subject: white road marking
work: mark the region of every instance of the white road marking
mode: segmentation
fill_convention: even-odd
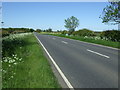
[[[82,41],[77,40],[68,38],[67,39],[74,41],[85,43],[98,46],[108,48],[116,50],[120,50],[120,49],[112,47],[102,45],[93,43]],[[57,36],[60,38],[64,38],[66,37],[61,37]]]
[[[94,53],[107,58],[111,58],[110,57],[99,53],[91,50],[87,49],[87,51]]]
[[[65,82],[70,89],[73,90],[74,90],[73,86],[71,84],[62,71],[54,60],[47,50],[42,43],[37,37],[36,34],[35,36],[39,42],[42,46],[45,51],[49,57],[56,68]]]
[[[60,42],[67,44],[68,44],[68,42],[62,41]]]

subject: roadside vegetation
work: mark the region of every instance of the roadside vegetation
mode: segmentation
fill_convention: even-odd
[[[86,42],[98,44],[106,46],[108,46],[116,48],[120,48],[120,46],[119,42],[114,42],[109,40],[101,39],[102,38],[95,36],[97,37],[92,37],[84,36],[86,37],[80,36],[68,36],[61,34],[49,34],[52,35],[62,37],[73,39]]]
[[[51,68],[49,64],[47,59],[45,57],[42,49],[37,40],[32,33],[22,33],[20,34],[14,34],[4,37],[3,36],[2,43],[2,49],[3,47],[2,54],[2,70],[1,68],[2,74],[2,80],[3,88],[60,88],[60,85],[59,85],[57,80],[53,73]]]
[[[119,44],[120,40],[120,31],[116,30],[109,30],[103,31],[99,32],[101,31],[97,32],[99,31],[94,31],[87,29],[79,29],[81,30],[73,31],[71,35],[69,35],[69,31],[67,30],[65,30],[61,31],[61,30],[54,32],[55,31],[49,32],[45,32],[43,31],[37,32],[41,34],[52,35],[62,37],[73,39],[82,41],[92,43],[98,44],[102,45],[116,48],[120,48],[120,42]]]
[[[9,36],[11,34],[26,33],[29,32],[33,32],[35,30],[31,28],[14,28],[8,27],[10,28],[2,28],[2,37]]]
[[[47,34],[62,37],[78,40],[86,42],[88,42],[103,45],[112,47],[116,48],[120,48],[120,43],[119,45],[120,39],[120,31],[118,30],[108,30],[99,32],[90,30],[85,28],[84,29],[76,30],[75,30],[79,25],[79,19],[73,16],[69,17],[70,18],[65,19],[65,25],[64,25],[67,30],[52,30],[52,28],[49,28],[45,30],[39,29],[33,30],[35,29],[29,28],[2,28],[2,59],[1,61],[2,65],[2,69],[0,69],[2,72],[2,80],[3,88],[59,88],[61,87],[58,83],[57,79],[56,79],[48,62],[43,53],[42,49],[38,43],[32,32],[37,32],[43,34]],[[114,25],[115,24],[120,24],[120,21],[118,15],[119,10],[118,6],[120,5],[120,2],[110,2],[110,5],[107,5],[103,10],[103,14],[99,17],[102,19],[102,23],[109,23]],[[2,24],[5,22],[1,22]]]
[[[68,30],[57,30],[56,32],[45,30],[39,30],[35,31],[38,32],[42,34],[47,34],[57,36],[73,39],[87,42],[103,45],[112,47],[116,48],[120,48],[120,30],[108,30],[99,32],[90,30],[85,28],[80,30],[76,30],[75,32],[76,27],[80,26],[79,25],[79,19],[73,16],[70,17],[66,19],[65,18],[65,23],[64,27]],[[109,2],[109,5],[108,5],[104,8],[102,13],[99,18],[103,19],[102,20],[102,23],[115,25],[118,24],[119,26],[120,22],[119,17],[119,13],[118,13],[119,11],[120,1],[115,1],[117,2]]]

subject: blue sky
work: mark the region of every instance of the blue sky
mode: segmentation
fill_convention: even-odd
[[[21,28],[22,27],[31,28],[38,29],[36,28],[45,29],[51,28],[54,30],[63,30],[67,29],[63,26],[65,25],[64,20],[70,17],[70,16],[74,16],[78,18],[80,23],[79,27],[77,28],[76,29],[76,30],[84,28],[87,28],[96,31],[101,31],[111,29],[116,29],[119,27],[116,25],[107,25],[103,24],[101,19],[98,17],[101,15],[103,8],[109,3],[107,2],[3,2],[2,6],[3,6],[2,18],[4,22],[4,27],[17,27]]]

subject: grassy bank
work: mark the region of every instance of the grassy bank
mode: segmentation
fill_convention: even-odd
[[[98,44],[111,47],[118,48],[120,49],[120,43],[118,42],[109,41],[96,38],[83,37],[77,36],[67,36],[60,34],[49,34],[52,35],[62,37],[73,39],[86,42]]]
[[[20,34],[22,35],[10,36],[7,38],[3,39],[3,48],[2,71],[3,84],[3,88],[60,88],[60,86],[57,81],[47,60],[44,55],[41,47],[38,43],[36,38],[35,38],[33,34],[26,34],[24,35]]]

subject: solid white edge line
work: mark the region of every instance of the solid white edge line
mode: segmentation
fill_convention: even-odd
[[[91,50],[87,49],[87,51],[94,53],[107,58],[111,58],[110,57],[99,53]]]
[[[64,74],[56,63],[47,50],[41,42],[37,37],[35,34],[34,35],[42,46],[45,51],[49,57],[56,68],[60,74],[67,85],[70,89],[74,90],[74,88],[73,87]]]

